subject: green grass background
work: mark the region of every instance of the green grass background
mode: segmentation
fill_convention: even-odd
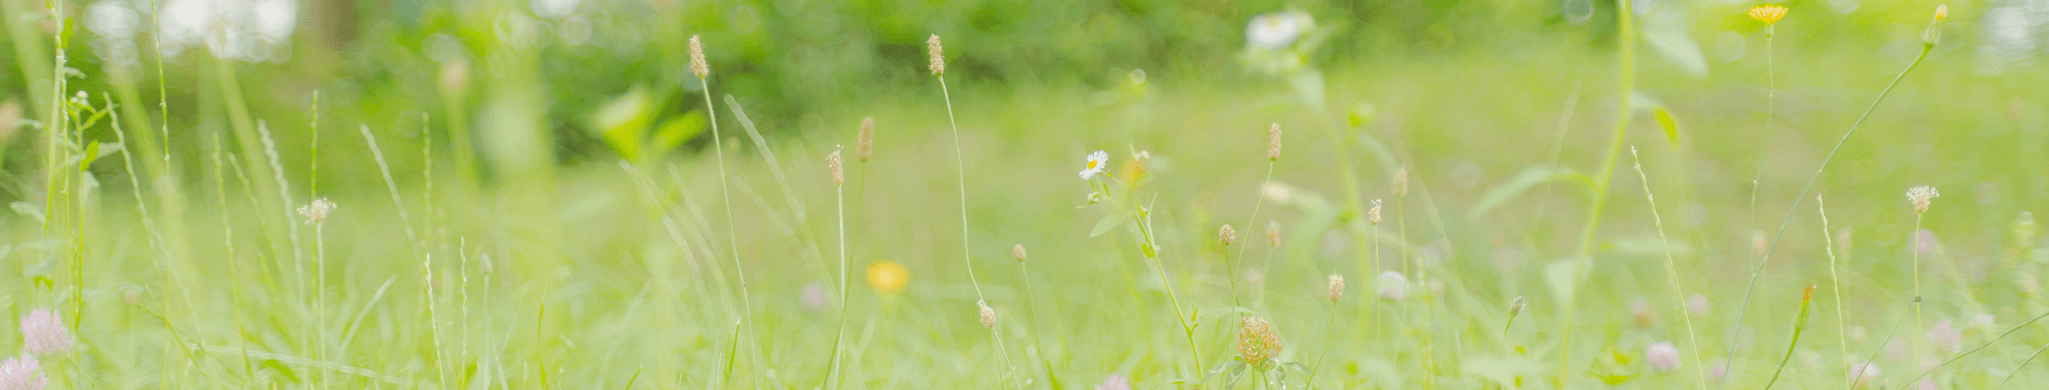
[[[15,207],[0,218],[0,299],[11,314],[53,307],[75,328],[79,351],[43,363],[57,388],[826,388],[837,322],[848,318],[844,388],[1093,388],[1115,373],[1139,388],[1180,388],[1207,370],[1235,356],[1238,315],[1259,315],[1277,326],[1284,361],[1315,365],[1314,388],[1692,388],[1724,358],[1731,388],[1762,388],[1786,356],[1804,285],[1818,282],[1811,319],[1776,387],[1846,388],[1847,366],[1878,353],[1872,387],[1901,388],[1923,368],[1915,346],[1939,320],[1959,330],[1962,349],[1992,344],[1929,375],[1937,388],[2030,388],[2049,380],[2049,367],[2019,367],[2049,336],[2032,327],[1994,338],[2049,309],[2041,284],[2048,258],[2029,213],[2049,203],[2049,101],[2038,48],[2012,59],[1986,57],[2000,3],[1952,3],[1943,39],[1848,141],[1818,181],[1838,250],[1834,279],[1815,201],[1793,202],[1835,141],[1917,51],[1934,2],[1786,3],[1793,11],[1775,27],[1776,106],[1767,149],[1765,36],[1742,2],[1641,2],[1633,106],[1624,146],[1637,149],[1669,241],[1661,240],[1631,156],[1620,156],[1577,301],[1559,295],[1589,212],[1585,186],[1527,181],[1554,168],[1598,176],[1618,117],[1615,4],[1535,2],[703,2],[590,0],[563,18],[534,17],[527,2],[303,2],[289,58],[255,63],[214,59],[201,47],[158,63],[143,33],[139,62],[124,64],[93,55],[91,31],[62,35],[72,76],[61,89],[121,115],[70,128],[56,150],[39,126],[7,129],[0,198]],[[53,25],[42,1],[2,0],[9,6],[0,95],[38,123],[51,123]],[[1090,151],[1108,150],[1113,174],[1144,150],[1149,181],[1113,192],[1149,206],[1165,281],[1125,227],[1092,236],[1098,221],[1125,211],[1088,203],[1091,186],[1074,176]],[[1249,17],[1292,8],[1315,16],[1321,44],[1295,47],[1300,67],[1263,69],[1242,38]],[[840,307],[840,210],[824,157],[840,145],[851,155],[860,119],[875,118],[874,159],[848,163],[844,230],[856,285]],[[1921,223],[1932,244],[1921,256],[1922,324],[1912,320],[1914,210],[1901,193],[1923,184],[1943,191]],[[957,146],[939,85],[924,68],[926,34],[945,37]],[[1788,211],[1794,215],[1737,323],[1754,261],[1753,231],[1770,237]],[[1278,123],[1286,145],[1270,177],[1292,196],[1267,200],[1248,228],[1265,179],[1266,127]],[[867,265],[887,259],[910,269],[908,288],[885,295],[860,282]],[[701,33],[711,60],[710,107],[687,67],[684,40]],[[731,233],[706,110],[715,110],[731,185]],[[1405,271],[1413,283],[1405,300],[1379,299],[1376,273]],[[315,197],[340,205],[318,230],[291,211]],[[1644,355],[1659,340],[1678,345],[1679,369],[1654,371]],[[1387,202],[1382,224],[1365,225],[1351,191]],[[48,167],[96,143],[108,154],[85,169]],[[1235,260],[1215,241],[1219,225],[1234,224],[1248,255]],[[1675,287],[1712,302],[1688,326]],[[1350,288],[1334,305],[1324,299],[1326,275],[1344,275]],[[999,314],[993,333],[977,323],[977,290]],[[741,308],[733,252],[737,249],[751,307]],[[1408,167],[1409,196],[1391,195],[1395,172]],[[808,282],[829,291],[822,306],[804,303]],[[1166,286],[1195,325],[1185,335]],[[1530,303],[1510,325],[1507,305],[1519,296]],[[1263,242],[1269,221],[1281,227],[1277,248]],[[591,29],[585,41],[562,38],[579,22]],[[963,175],[968,223],[962,238],[959,187]],[[82,18],[80,2],[62,2],[66,19]],[[1023,264],[1009,258],[1013,244],[1030,250]],[[1960,352],[1928,346],[1934,360]]]

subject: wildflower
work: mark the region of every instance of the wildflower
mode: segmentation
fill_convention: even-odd
[[[689,40],[688,46],[689,58],[689,66],[694,75],[701,80],[706,79],[709,71],[707,62],[706,62],[702,44],[699,36],[693,35]]]
[[[1398,171],[1392,182],[1392,193],[1398,197],[1406,197],[1409,191],[1409,171],[1406,166],[1402,166]]]
[[[986,327],[991,327],[995,324],[996,316],[995,311],[984,302],[978,300],[977,305],[979,308],[979,319],[982,325]]]
[[[1278,247],[1280,243],[1280,226],[1276,221],[1270,220],[1267,228],[1265,232],[1266,240],[1269,246]]]
[[[833,183],[836,187],[843,185],[844,177],[843,161],[839,150],[836,150],[827,156],[827,164],[832,177]]]
[[[928,39],[929,68],[933,75],[938,76],[943,75],[945,68],[945,62],[943,54],[943,48],[941,42],[941,38],[937,35],[933,34]]]
[[[1338,300],[1342,297],[1345,287],[1345,281],[1343,276],[1339,275],[1329,275],[1327,285],[1327,295],[1330,300],[1334,302]]]
[[[1389,300],[1401,300],[1406,296],[1407,290],[1407,282],[1406,277],[1399,273],[1394,271],[1386,271],[1379,275],[1377,294],[1382,298]]]
[[[1248,24],[1246,31],[1246,40],[1248,45],[1256,48],[1273,49],[1283,48],[1293,43],[1305,32],[1313,26],[1313,20],[1307,12],[1297,11],[1285,11],[1254,16]]]
[[[47,386],[49,378],[41,372],[39,361],[33,356],[26,353],[18,357],[11,357],[0,362],[0,389],[41,390]]]
[[[872,150],[872,140],[874,129],[874,121],[872,116],[864,118],[860,125],[857,143],[857,157],[863,162],[867,161],[871,156]]]
[[[1268,134],[1268,149],[1267,156],[1270,161],[1276,161],[1281,151],[1282,145],[1282,131],[1277,122],[1271,125]]]
[[[1375,199],[1371,201],[1373,206],[1368,211],[1368,221],[1372,224],[1376,225],[1382,221],[1382,200],[1378,199]]]
[[[1147,172],[1147,166],[1150,159],[1150,154],[1146,151],[1141,151],[1129,159],[1125,165],[1122,172],[1127,181],[1131,183],[1138,183]]]
[[[1265,200],[1277,203],[1286,203],[1292,199],[1292,188],[1284,184],[1272,182],[1268,182],[1262,188],[1262,196]]]
[[[1083,180],[1091,180],[1097,174],[1102,172],[1107,162],[1107,155],[1104,151],[1098,150],[1088,155],[1085,167],[1079,174]]]
[[[1525,308],[1527,304],[1524,296],[1518,296],[1509,304],[1509,316],[1512,317],[1519,315],[1521,311]]]
[[[470,67],[467,60],[456,58],[444,62],[439,74],[439,85],[445,94],[454,95],[460,93],[465,90],[470,77]]]
[[[804,308],[813,311],[821,311],[825,309],[828,303],[829,295],[824,286],[816,281],[811,281],[803,285],[800,289],[800,302]]]
[[[911,277],[907,269],[898,263],[883,260],[872,263],[868,268],[867,277],[870,287],[883,294],[894,294],[901,291],[908,283]]]
[[[1754,19],[1761,21],[1768,25],[1774,24],[1782,18],[1788,10],[1786,7],[1768,4],[1753,7],[1748,10],[1747,14]]]
[[[1711,313],[1711,303],[1707,297],[1699,293],[1694,293],[1687,299],[1687,310],[1695,315],[1705,315]]]
[[[1848,374],[1851,380],[1855,382],[1855,386],[1861,386],[1874,379],[1883,371],[1875,364],[1867,363],[1860,365],[1852,365],[1849,369]]]
[[[1995,323],[1996,319],[1992,314],[1986,313],[1979,313],[1972,316],[1971,325],[1975,327],[1982,327],[1987,328],[1992,327]]]
[[[1117,373],[1112,373],[1100,384],[1095,387],[1095,390],[1131,390],[1130,379],[1121,374]]]
[[[73,341],[61,318],[50,309],[37,309],[21,319],[20,324],[24,339],[24,349],[28,352],[36,355],[45,356],[59,355],[70,351],[73,346]]]
[[[1276,332],[1269,322],[1257,316],[1249,316],[1243,319],[1238,341],[1238,351],[1245,362],[1257,370],[1262,371],[1272,368],[1281,349],[1280,341]]]
[[[1717,361],[1711,365],[1708,374],[1709,380],[1715,382],[1720,382],[1725,378],[1728,372],[1728,365],[1726,361]]]
[[[1219,231],[1219,242],[1225,246],[1231,245],[1235,240],[1235,230],[1230,224],[1224,224]]]
[[[1027,253],[1025,248],[1021,244],[1017,244],[1013,247],[1012,252],[1013,258],[1018,261],[1021,262],[1025,261],[1027,257]]]
[[[310,204],[301,207],[297,210],[300,215],[306,219],[306,223],[316,225],[323,225],[329,214],[333,210],[338,206],[325,198],[313,200]]]
[[[1646,352],[1646,359],[1653,370],[1660,372],[1668,372],[1677,368],[1681,361],[1678,351],[1672,342],[1659,341],[1650,345]]]
[[[20,104],[15,100],[9,99],[0,103],[0,142],[3,142],[11,137],[19,128],[22,114],[22,110]]]
[[[1906,193],[1907,197],[1913,205],[1917,214],[1924,213],[1927,211],[1933,199],[1940,196],[1939,192],[1935,188],[1928,186],[1917,186],[1909,189]]]
[[[1759,230],[1753,230],[1751,237],[1751,245],[1755,256],[1763,257],[1771,249],[1769,239],[1763,231]]]
[[[1632,322],[1640,326],[1648,326],[1654,323],[1656,319],[1656,314],[1648,300],[1644,298],[1639,297],[1631,300],[1628,304],[1628,309],[1631,314]]]
[[[1937,323],[1927,331],[1927,339],[1937,350],[1946,350],[1953,353],[1961,350],[1961,339],[1962,335],[1960,331],[1954,328],[1951,321],[1947,320],[1942,320]]]

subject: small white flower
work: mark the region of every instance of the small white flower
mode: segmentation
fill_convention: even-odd
[[[1079,172],[1079,176],[1084,180],[1090,180],[1097,174],[1102,172],[1106,166],[1108,157],[1104,151],[1098,150],[1088,155],[1085,169]]]
[[[1246,40],[1248,45],[1259,48],[1276,49],[1283,48],[1295,42],[1302,34],[1313,26],[1313,20],[1307,12],[1297,11],[1283,11],[1255,16],[1248,24],[1246,31]]]
[[[1906,192],[1906,196],[1914,206],[1917,213],[1926,213],[1933,198],[1941,196],[1934,187],[1927,186],[1919,186],[1911,188]]]
[[[1379,277],[1377,294],[1384,299],[1391,300],[1400,300],[1406,297],[1407,293],[1407,280],[1405,276],[1400,273],[1393,271],[1385,271]]]

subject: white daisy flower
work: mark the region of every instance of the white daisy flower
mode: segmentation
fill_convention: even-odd
[[[1249,46],[1271,49],[1279,49],[1290,45],[1314,24],[1313,20],[1307,12],[1297,11],[1285,11],[1254,16],[1248,24],[1246,31],[1246,40]]]
[[[1102,173],[1107,164],[1107,154],[1103,151],[1099,150],[1088,155],[1085,169],[1079,172],[1079,176],[1084,180],[1091,180],[1095,174]]]

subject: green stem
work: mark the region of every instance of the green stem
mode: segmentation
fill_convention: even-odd
[[[1735,324],[1741,324],[1747,309],[1747,303],[1753,292],[1764,265],[1769,261],[1801,203],[1807,197],[1827,166],[1866,119],[1874,112],[1878,105],[1899,83],[1907,74],[1926,58],[1932,46],[1924,44],[1924,47],[1914,60],[1895,76],[1838,141],[1817,169],[1791,207],[1764,253],[1753,267],[1750,279],[1745,290],[1744,298],[1739,302]],[[1725,365],[1733,364],[1733,360],[1737,346],[1737,331],[1740,326],[1731,326]],[[1724,378],[1721,386],[1725,388],[1729,378]]]
[[[1604,163],[1591,200],[1589,204],[1588,217],[1584,220],[1581,233],[1582,237],[1574,261],[1580,262],[1579,276],[1572,281],[1572,293],[1567,298],[1567,304],[1560,308],[1567,311],[1564,329],[1559,374],[1560,388],[1570,384],[1573,325],[1578,314],[1577,301],[1594,264],[1590,256],[1611,180],[1623,146],[1633,111],[1631,105],[1634,77],[1634,58],[1636,39],[1631,2],[1627,0],[1617,0],[1618,48],[1618,86],[1616,124]]]

